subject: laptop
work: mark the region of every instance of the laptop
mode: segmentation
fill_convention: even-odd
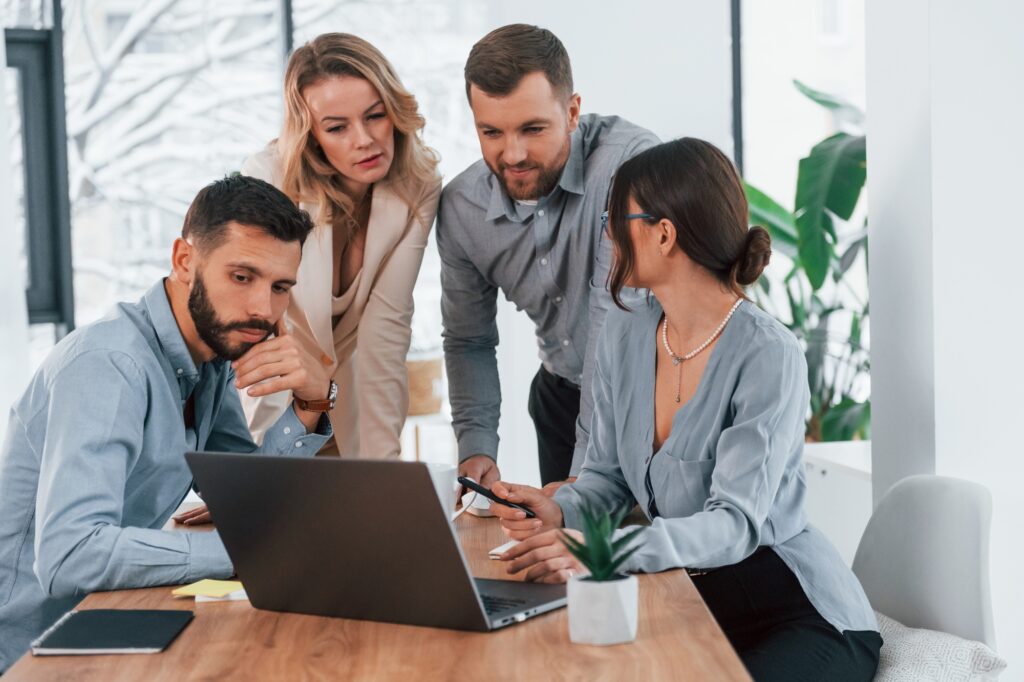
[[[566,586],[477,578],[471,576],[447,510],[441,505],[425,463],[190,452],[185,457],[252,606],[261,609],[472,631],[487,631],[513,624],[566,605]]]

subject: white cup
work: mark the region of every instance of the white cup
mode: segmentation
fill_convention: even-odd
[[[458,471],[457,467],[449,464],[435,463],[426,463],[439,500],[445,511],[451,518],[455,517],[456,512],[455,508],[461,486],[457,481]]]

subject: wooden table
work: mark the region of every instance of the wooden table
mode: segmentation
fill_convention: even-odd
[[[634,643],[605,647],[574,645],[568,640],[567,609],[558,610],[491,633],[477,633],[255,610],[247,601],[198,603],[171,598],[169,587],[93,593],[78,608],[194,609],[196,617],[165,653],[154,655],[23,657],[4,675],[4,682],[23,680],[180,680],[184,679],[307,680],[455,680],[464,681],[577,679],[584,680],[750,680],[747,673],[684,571],[679,570],[640,576],[640,606],[638,636]],[[456,524],[472,574],[480,577],[507,578],[500,562],[487,559],[487,550],[506,541],[495,520],[462,516]]]

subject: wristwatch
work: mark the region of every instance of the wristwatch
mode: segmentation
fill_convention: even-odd
[[[328,395],[326,399],[318,400],[311,400],[307,401],[295,396],[294,399],[295,404],[302,410],[312,412],[327,412],[334,408],[338,392],[338,385],[331,379]]]

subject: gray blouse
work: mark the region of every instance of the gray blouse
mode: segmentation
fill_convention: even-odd
[[[639,535],[642,546],[624,565],[628,571],[653,572],[679,567],[712,568],[739,563],[761,546],[771,547],[795,574],[812,604],[837,630],[877,630],[876,618],[858,581],[823,534],[808,524],[804,508],[805,482],[803,462],[804,422],[809,396],[805,359],[796,338],[781,324],[746,300],[739,306],[715,346],[693,398],[675,413],[670,434],[657,452],[652,452],[654,429],[654,393],[657,329],[663,309],[652,296],[648,303],[635,304],[633,312],[610,311],[598,343],[594,380],[594,409],[586,460],[577,482],[560,488],[554,498],[562,508],[566,527],[579,528],[580,506],[604,510],[638,503],[653,523]]]

